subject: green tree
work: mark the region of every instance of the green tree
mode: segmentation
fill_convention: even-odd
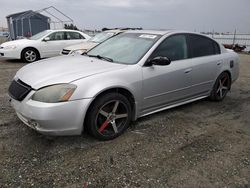
[[[75,25],[71,23],[72,24],[64,24],[64,29],[78,30],[79,30],[76,25]]]

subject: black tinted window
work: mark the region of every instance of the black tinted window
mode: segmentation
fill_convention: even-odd
[[[191,51],[191,57],[199,57],[213,55],[218,54],[220,53],[220,49],[217,43],[210,39],[206,37],[197,35],[189,35],[189,43]]]
[[[161,43],[153,53],[150,58],[161,57],[167,57],[172,61],[184,59],[188,58],[188,50],[187,46],[186,37],[183,35],[175,35],[167,38]]]

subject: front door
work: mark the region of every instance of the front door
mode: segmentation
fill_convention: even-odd
[[[152,54],[149,59],[152,59],[156,57],[168,57],[171,61],[171,65],[161,66],[154,65],[149,67],[145,66],[142,68],[143,74],[143,103],[142,114],[161,108],[167,105],[173,104],[192,96],[192,92],[190,88],[192,81],[192,61],[188,57],[188,49],[185,35],[182,34],[178,35],[174,35],[167,38],[160,44]]]
[[[41,45],[40,46],[43,58],[44,57],[50,57],[54,56],[59,55],[63,48],[67,43],[65,32],[54,32],[48,36],[49,38],[49,40],[47,41],[41,41]]]

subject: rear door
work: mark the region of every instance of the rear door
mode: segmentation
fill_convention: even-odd
[[[190,57],[192,60],[192,88],[195,96],[196,95],[203,95],[210,91],[213,86],[216,75],[218,75],[219,66],[222,66],[223,60],[221,57],[220,52],[220,48],[218,44],[216,42],[209,38],[204,36],[193,34],[188,34],[188,43],[190,51]]]
[[[84,41],[86,41],[85,37],[80,34],[80,33],[72,31],[69,31],[65,32],[67,43],[66,46],[63,47],[65,47],[76,44],[80,43]]]

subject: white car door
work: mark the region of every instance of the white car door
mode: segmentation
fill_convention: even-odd
[[[43,57],[50,57],[60,55],[60,53],[65,46],[67,46],[68,39],[67,41],[66,38],[65,32],[61,31],[59,31],[51,34],[41,41],[40,48],[42,58]],[[49,40],[46,40],[47,39]]]
[[[84,36],[77,32],[72,31],[69,31],[65,32],[65,33],[67,41],[67,46],[63,46],[66,47],[73,45],[78,44],[82,42],[87,40]]]

